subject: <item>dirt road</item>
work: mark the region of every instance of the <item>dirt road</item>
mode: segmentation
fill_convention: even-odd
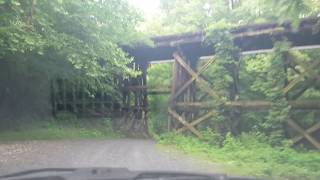
[[[0,143],[0,175],[17,171],[39,168],[60,167],[125,167],[131,170],[159,170],[205,172],[215,173],[219,171],[216,165],[206,162],[196,160],[176,152],[170,152],[167,150],[159,149],[153,141],[149,140],[127,139],[120,139],[116,140],[81,140],[47,141],[36,141],[5,143]]]

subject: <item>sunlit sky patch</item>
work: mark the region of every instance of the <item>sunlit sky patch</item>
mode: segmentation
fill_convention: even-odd
[[[151,18],[156,15],[159,11],[159,8],[160,0],[128,0],[130,4],[139,9],[142,11],[146,19],[147,18]]]

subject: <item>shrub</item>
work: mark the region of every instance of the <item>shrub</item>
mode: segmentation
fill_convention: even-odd
[[[212,131],[208,130],[206,135],[204,135],[204,140],[200,140],[196,138],[188,136],[184,136],[172,133],[161,136],[158,140],[159,144],[174,145],[177,149],[189,154],[205,157],[211,161],[218,162],[222,164],[227,172],[231,174],[264,177],[274,179],[320,179],[320,153],[311,151],[299,152],[287,146],[274,147],[267,143],[268,137],[261,134],[253,133],[245,133],[236,138],[228,134],[222,144],[222,146],[218,146],[214,143],[210,143],[207,138],[211,136],[215,138]]]

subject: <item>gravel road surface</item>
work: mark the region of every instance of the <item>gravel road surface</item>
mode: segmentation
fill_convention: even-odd
[[[67,167],[125,167],[131,170],[151,170],[205,172],[215,173],[220,172],[216,165],[214,164],[194,159],[180,153],[160,148],[151,140],[127,139],[120,139],[116,140],[74,140],[52,141],[28,141],[24,142],[0,143],[0,175],[23,170],[27,170],[36,168]]]

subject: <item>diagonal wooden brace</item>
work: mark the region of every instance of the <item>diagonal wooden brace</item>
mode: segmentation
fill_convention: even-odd
[[[192,121],[190,124],[192,126],[194,126],[209,118],[214,115],[217,114],[216,111],[211,111],[201,117],[197,119]],[[187,130],[187,127],[183,127],[177,130],[178,134],[179,133],[184,131]]]
[[[318,130],[319,128],[320,130],[320,122],[317,123],[313,125],[313,126],[306,130],[306,133],[310,134]],[[298,135],[300,136],[297,136],[292,139],[294,143],[295,143],[299,141],[305,137],[302,135]]]
[[[218,98],[219,100],[219,97],[210,87],[206,81],[194,72],[195,71],[191,69],[188,64],[186,64],[184,60],[182,58],[178,53],[174,53],[173,56],[178,63],[193,77],[195,77],[195,81],[196,79],[202,86],[209,95],[215,98]]]
[[[201,67],[200,71],[192,75],[192,77],[177,91],[173,98],[174,99],[175,99],[183,92],[187,89],[187,87],[191,85],[193,81],[195,81],[200,75],[201,74],[208,68],[210,64],[211,64],[216,60],[214,59],[210,59],[210,60],[206,62],[206,64]]]
[[[179,114],[169,108],[168,110],[169,114],[181,123],[188,129],[192,132],[197,136],[200,138],[203,138],[202,134],[197,130],[189,123],[182,118]]]
[[[287,123],[298,132],[304,137],[312,144],[318,149],[320,150],[320,143],[315,139],[311,136],[310,135],[310,134],[305,131],[292,120],[293,119],[289,119],[288,118]]]

